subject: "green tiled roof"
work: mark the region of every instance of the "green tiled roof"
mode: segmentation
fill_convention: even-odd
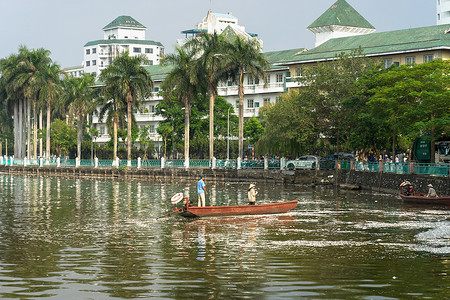
[[[158,81],[163,80],[167,77],[174,67],[172,66],[174,65],[153,65],[151,66],[146,66],[144,67],[150,75],[153,81]]]
[[[333,25],[354,27],[359,28],[365,28],[376,29],[363,17],[350,5],[344,0],[338,0],[326,11],[308,27],[308,29],[313,28]]]
[[[266,58],[269,62],[271,69],[276,69],[281,67],[278,65],[274,65],[280,62],[294,60],[295,58],[306,50],[305,48],[296,48],[298,49],[293,49],[277,51],[265,52],[264,54]]]
[[[104,30],[118,27],[128,27],[145,29],[146,27],[137,21],[133,18],[129,16],[119,16],[114,20],[103,28]]]
[[[365,55],[374,56],[388,53],[411,52],[422,49],[439,48],[445,47],[450,49],[450,33],[446,33],[450,28],[450,24],[434,26],[375,33],[349,37],[331,39],[317,47],[291,58],[284,59],[281,63],[318,61],[333,58],[337,55],[343,52],[349,52],[362,46]]]
[[[132,44],[151,45],[159,46],[163,47],[163,45],[159,42],[157,42],[149,40],[126,39],[111,39],[107,40],[101,40],[91,41],[85,44],[84,47],[92,46],[102,44]]]

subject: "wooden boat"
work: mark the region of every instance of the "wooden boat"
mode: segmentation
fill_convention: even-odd
[[[414,193],[410,195],[406,195],[401,193],[398,195],[406,202],[425,204],[442,205],[450,205],[450,196],[446,195],[440,195],[437,197],[427,197],[427,194],[421,193]]]
[[[199,217],[224,216],[245,215],[273,214],[285,213],[297,206],[298,202],[297,200],[293,201],[283,202],[264,204],[252,205],[220,206],[194,207],[192,206],[184,207],[181,209],[175,209],[174,213],[184,217],[188,217],[192,218]]]

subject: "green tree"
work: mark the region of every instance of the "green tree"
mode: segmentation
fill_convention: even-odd
[[[50,134],[51,118],[52,106],[58,101],[58,97],[63,93],[62,84],[60,78],[61,72],[60,65],[53,63],[48,65],[39,75],[40,88],[39,97],[39,101],[41,105],[46,107],[46,148],[45,155],[47,158],[50,157]]]
[[[69,111],[77,117],[77,157],[81,160],[81,149],[83,128],[83,124],[86,116],[96,109],[97,104],[95,100],[96,91],[93,88],[96,79],[89,74],[85,73],[80,77],[66,77],[64,81],[64,87],[63,102],[69,107]]]
[[[210,97],[209,104],[209,157],[211,160],[214,155],[214,108],[215,100],[218,94],[217,87],[219,82],[228,78],[227,70],[224,68],[225,64],[225,56],[226,44],[225,37],[214,32],[213,34],[204,33],[197,37],[190,40],[186,45],[186,47],[193,50],[196,56],[199,56],[194,66],[195,70],[194,71],[195,74],[205,74],[206,80],[205,80]],[[198,80],[193,83],[199,83]]]
[[[56,118],[51,125],[51,139],[52,147],[55,149],[58,156],[68,155],[70,153],[71,149],[75,148],[76,144],[77,136],[76,130],[71,128],[67,123]]]
[[[265,80],[265,75],[264,71],[268,69],[268,62],[263,53],[262,52],[260,44],[257,39],[250,39],[234,35],[236,36],[230,38],[230,47],[227,47],[227,54],[225,55],[226,63],[229,67],[225,69],[230,69],[234,79],[237,79],[238,85],[239,107],[239,133],[238,137],[239,141],[239,157],[243,158],[244,119],[244,97],[245,93],[244,84],[244,73],[250,78],[258,81],[261,79]]]
[[[134,118],[133,109],[135,107],[139,108],[141,101],[150,96],[153,88],[153,83],[149,74],[142,65],[148,60],[143,56],[130,56],[128,51],[125,51],[118,56],[100,75],[100,80],[104,82],[106,87],[113,87],[126,102],[127,106],[127,158],[129,162],[131,159],[131,147],[132,143],[131,139],[133,116]]]
[[[259,120],[254,116],[250,118],[245,122],[243,130],[244,130],[244,134],[249,143],[249,144],[254,145],[257,143],[264,133],[264,128]]]
[[[200,91],[203,80],[199,80],[200,74],[196,73],[199,69],[193,68],[195,61],[193,53],[187,47],[175,47],[175,54],[170,54],[165,57],[163,61],[164,64],[169,63],[173,64],[173,68],[163,84],[164,95],[170,99],[173,97],[182,101],[184,105],[184,154],[185,160],[189,158],[190,126],[191,103]]]

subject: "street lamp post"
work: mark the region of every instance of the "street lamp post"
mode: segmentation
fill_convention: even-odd
[[[230,109],[233,107],[231,106],[230,106],[227,113],[227,162],[229,159],[229,117]]]

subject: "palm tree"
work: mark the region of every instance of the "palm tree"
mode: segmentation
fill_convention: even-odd
[[[245,93],[244,84],[244,73],[246,73],[248,77],[256,78],[265,80],[265,75],[264,71],[268,69],[268,62],[261,50],[260,43],[255,39],[250,39],[242,37],[236,35],[227,49],[227,55],[225,55],[227,68],[232,70],[232,73],[238,80],[239,110],[239,158],[243,157],[244,111],[244,97]]]
[[[0,64],[0,69],[7,94],[7,98],[10,104],[12,104],[14,112],[14,126],[15,144],[14,151],[15,157],[20,159],[24,156],[25,150],[25,146],[28,145],[28,158],[31,154],[30,148],[31,138],[30,124],[31,118],[31,101],[33,101],[33,106],[35,109],[40,86],[38,78],[40,74],[51,62],[50,56],[50,51],[42,48],[30,50],[24,46],[20,46],[18,55],[14,54],[7,58],[2,60]],[[24,130],[27,134],[27,144],[24,140]],[[23,127],[24,119],[27,118],[25,129]]]
[[[126,103],[124,98],[120,94],[117,90],[117,86],[112,85],[110,86],[105,86],[101,89],[102,95],[103,105],[100,111],[99,116],[99,120],[102,121],[106,113],[107,115],[106,123],[109,127],[112,123],[113,129],[113,160],[117,160],[117,149],[118,131],[119,123],[124,117],[126,109]]]
[[[118,56],[107,68],[103,70],[100,76],[100,80],[104,82],[106,88],[114,86],[116,91],[119,92],[126,101],[127,105],[127,157],[128,161],[131,161],[131,135],[133,115],[133,107],[139,107],[140,101],[151,95],[151,92],[153,88],[153,83],[149,74],[142,65],[148,60],[143,56],[129,56],[129,52],[125,51]]]
[[[62,84],[60,78],[61,70],[59,64],[52,64],[48,65],[46,69],[40,74],[40,78],[41,86],[39,94],[39,101],[42,106],[46,107],[46,146],[45,157],[48,159],[50,156],[50,136],[51,116],[52,106],[57,102],[58,98],[62,93]]]
[[[184,113],[185,117],[184,138],[184,155],[185,159],[189,159],[190,123],[191,101],[200,91],[201,84],[198,79],[199,75],[195,73],[195,68],[193,68],[195,60],[192,51],[185,47],[175,47],[175,53],[167,55],[164,59],[163,64],[169,63],[173,63],[173,69],[165,80],[162,88],[165,92],[165,95],[173,96],[183,101],[185,109]],[[199,82],[198,85],[194,83]]]
[[[64,81],[64,87],[63,102],[68,106],[71,113],[77,117],[77,156],[80,160],[81,158],[82,126],[83,126],[84,118],[96,108],[97,104],[95,100],[95,91],[93,87],[95,82],[95,78],[89,74],[85,73],[82,77],[66,77]]]
[[[217,88],[218,84],[221,80],[226,80],[227,76],[227,72],[224,68],[224,57],[226,46],[225,37],[214,32],[213,34],[203,34],[198,37],[192,39],[186,43],[186,47],[193,49],[195,55],[199,57],[194,66],[196,74],[204,73],[206,78],[206,85],[210,95],[209,112],[209,154],[211,160],[214,155],[214,106],[215,100],[218,94]]]

